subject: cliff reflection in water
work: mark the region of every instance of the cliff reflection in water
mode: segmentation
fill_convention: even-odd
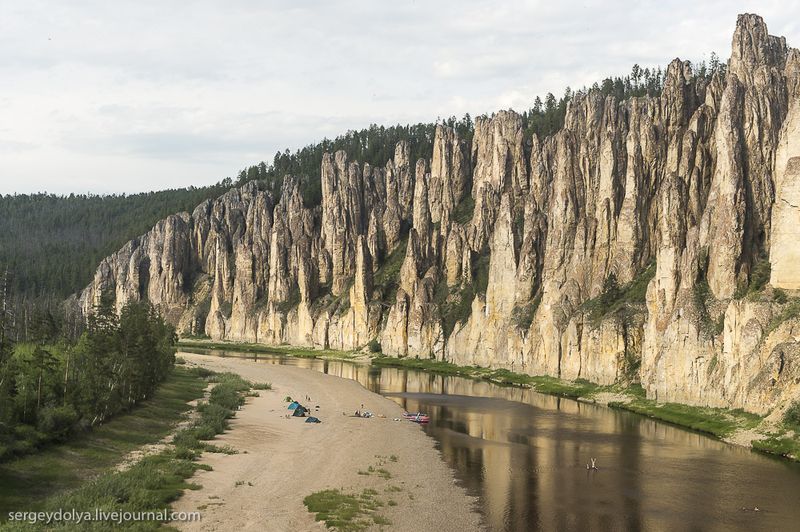
[[[291,358],[267,355],[240,355],[265,363],[292,365],[355,380],[370,390],[393,399],[409,411],[423,410],[433,417],[424,430],[437,441],[445,460],[455,469],[457,476],[472,494],[479,496],[486,525],[493,530],[792,530],[800,518],[800,468],[795,464],[771,459],[707,437],[626,412],[480,381],[394,368],[380,368],[345,361]],[[598,471],[589,471],[585,466],[592,456],[597,459]],[[212,352],[229,357],[232,353]],[[746,511],[757,506],[760,512]]]

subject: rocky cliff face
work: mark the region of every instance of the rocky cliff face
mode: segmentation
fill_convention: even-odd
[[[445,126],[437,126],[430,159],[410,161],[408,145],[399,143],[393,158],[381,169],[349,160],[345,152],[325,155],[321,165],[322,204],[310,209],[304,206],[297,180],[288,175],[278,198],[251,183],[197,207],[193,213],[171,216],[103,262],[79,300],[87,314],[105,289],[114,292],[118,304],[147,297],[185,334],[208,334],[211,338],[356,350],[377,339],[388,356],[426,357],[604,383],[638,381],[656,399],[745,409],[764,413],[800,395],[800,323],[795,318],[800,275],[800,53],[769,33],[760,17],[745,14],[738,19],[727,76],[695,78],[689,64],[676,60],[669,65],[663,95],[617,101],[592,90],[571,101],[563,129],[549,138],[525,137],[520,116],[509,110],[477,119],[471,142]]]

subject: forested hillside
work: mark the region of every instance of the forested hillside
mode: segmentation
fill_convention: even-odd
[[[93,270],[102,258],[120,247],[125,241],[148,230],[158,220],[172,213],[192,209],[202,200],[219,196],[227,188],[221,183],[211,187],[179,189],[130,195],[81,195],[59,196],[49,194],[15,195],[0,196],[0,267],[9,271],[9,288],[12,294],[31,297],[52,296],[63,298],[76,291],[90,280]]]

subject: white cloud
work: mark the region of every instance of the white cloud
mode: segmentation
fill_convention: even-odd
[[[391,4],[366,0],[320,1],[203,0],[190,3],[177,0],[102,1],[8,0],[0,5],[0,193],[46,190],[56,192],[125,192],[212,183],[285,148],[296,148],[318,139],[375,122],[387,124],[434,120],[438,116],[477,114],[508,107],[525,107],[535,96],[590,84],[608,75],[624,74],[635,61],[643,65],[665,65],[675,56],[698,60],[713,50],[727,57],[737,12],[757,12],[764,17],[773,34],[785,35],[791,45],[800,45],[800,6],[797,1],[762,1],[574,2],[458,0],[435,2],[408,0]]]

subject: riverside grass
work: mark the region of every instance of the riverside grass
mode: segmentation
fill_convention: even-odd
[[[390,525],[389,521],[376,512],[384,504],[376,498],[377,492],[371,489],[365,489],[359,494],[344,493],[337,489],[329,489],[314,493],[304,498],[304,503],[310,512],[315,514],[315,520],[324,522],[329,529],[344,532],[353,532],[367,529],[372,525]]]
[[[593,400],[600,393],[613,393],[622,396],[625,400],[608,402],[609,407],[625,410],[700,432],[722,439],[741,429],[751,429],[756,427],[763,421],[760,416],[740,410],[691,406],[677,403],[660,403],[645,398],[644,389],[638,385],[599,385],[583,379],[568,381],[548,376],[533,376],[517,373],[504,369],[492,369],[473,366],[459,366],[448,362],[422,359],[397,359],[389,357],[376,357],[372,363],[380,366],[419,369],[441,374],[483,379],[502,385],[525,386],[541,393],[571,398],[577,400]],[[766,450],[754,445],[756,450]]]
[[[348,351],[340,351],[328,349],[315,350],[286,346],[267,346],[262,344],[206,341],[204,340],[182,339],[177,344],[178,348],[196,349],[205,350],[227,350],[258,354],[259,353],[282,356],[291,356],[301,358],[321,358],[344,359],[352,359],[356,358],[357,353]]]
[[[350,532],[363,530],[373,525],[391,525],[390,521],[376,512],[385,505],[377,490],[372,488],[365,488],[360,493],[346,493],[339,489],[329,489],[316,492],[304,498],[304,504],[310,512],[315,514],[316,521],[323,521],[328,528],[340,532]],[[364,476],[374,475],[386,482],[394,476],[383,466],[390,462],[395,463],[399,460],[396,455],[392,455],[387,461],[387,457],[380,455],[375,455],[376,463],[368,466],[367,470],[359,470],[358,474]],[[402,491],[397,486],[383,486],[383,493]],[[397,501],[391,499],[387,502],[389,506],[397,506]]]
[[[8,511],[22,509],[41,509],[44,500],[58,492],[76,488],[89,479],[114,466],[128,453],[141,446],[157,442],[167,435],[178,422],[184,419],[191,408],[187,403],[201,397],[206,384],[182,368],[174,368],[152,397],[126,413],[117,416],[90,431],[76,435],[63,443],[50,445],[33,454],[0,464],[0,520],[6,519]]]
[[[151,399],[134,412],[120,416],[96,429],[82,438],[46,450],[36,455],[5,464],[4,468],[13,468],[15,476],[0,475],[0,497],[3,512],[0,517],[6,518],[9,511],[36,510],[55,510],[59,508],[74,508],[79,511],[92,511],[96,508],[109,511],[156,511],[165,509],[185,490],[199,487],[186,481],[199,469],[211,469],[197,461],[201,451],[233,452],[229,449],[216,447],[206,442],[227,429],[229,420],[250,392],[250,383],[235,374],[213,372],[200,368],[175,368],[167,380]],[[190,407],[185,403],[201,397],[208,383],[215,383],[207,402],[200,402],[197,407],[198,416],[191,426],[178,431],[164,451],[144,458],[126,470],[118,471],[112,469],[126,453],[142,445],[159,441],[170,432],[178,421],[186,419]],[[74,525],[64,524],[49,527],[61,530],[108,530],[108,523],[85,523]],[[156,530],[164,527],[161,522],[140,522],[121,525],[117,527],[141,530]],[[0,523],[0,530],[41,530],[43,525]],[[19,479],[30,481],[20,486]]]
[[[701,407],[690,406],[677,403],[659,403],[641,397],[629,402],[610,402],[609,407],[622,409],[662,421],[688,428],[724,439],[740,429],[755,429],[762,421],[762,417],[742,410],[733,410],[721,408]]]
[[[777,426],[775,430],[768,433],[766,439],[754,440],[752,443],[753,448],[763,452],[776,455],[796,461],[800,461],[800,401],[795,401],[785,412],[781,423]]]

